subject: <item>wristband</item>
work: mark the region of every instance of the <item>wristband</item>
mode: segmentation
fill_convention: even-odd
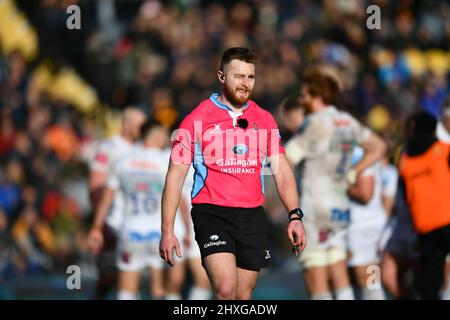
[[[304,215],[301,209],[300,208],[296,208],[292,210],[288,213],[289,218],[290,220],[293,215],[297,216],[300,219],[302,219]]]
[[[289,219],[289,223],[292,221],[297,220],[303,222],[301,218],[297,217],[294,217]]]

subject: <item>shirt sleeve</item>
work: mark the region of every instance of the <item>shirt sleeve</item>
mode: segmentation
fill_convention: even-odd
[[[108,152],[108,145],[106,142],[102,142],[98,148],[90,167],[91,171],[98,171],[106,173],[108,172],[110,163],[110,156]]]
[[[171,162],[182,164],[192,164],[194,157],[195,146],[194,127],[194,122],[192,116],[188,115],[182,122],[177,130],[173,132],[171,140],[172,144],[172,148],[170,158]]]
[[[269,120],[270,122],[269,129],[267,137],[268,137],[267,146],[267,157],[270,157],[274,155],[280,154],[284,154],[285,150],[282,144],[281,136],[276,122],[272,115],[270,115],[270,119]]]
[[[115,168],[111,170],[109,176],[108,175],[107,186],[110,188],[116,190],[119,188],[119,178],[116,170]]]
[[[375,176],[375,172],[376,170],[374,165],[373,165],[371,166],[370,166],[362,171],[362,176],[365,177]]]
[[[359,144],[363,143],[368,140],[371,134],[371,130],[367,127],[363,125],[357,120],[351,116],[350,116],[352,123],[352,125],[354,129],[356,142]]]

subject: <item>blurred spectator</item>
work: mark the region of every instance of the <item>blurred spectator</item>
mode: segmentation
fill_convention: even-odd
[[[79,140],[71,124],[67,118],[62,118],[58,123],[52,126],[46,130],[44,137],[44,145],[56,153],[60,161],[65,162],[69,161],[76,154]]]
[[[174,125],[178,118],[178,113],[176,109],[174,104],[174,100],[171,91],[167,88],[157,88],[153,93],[151,104],[151,114],[153,118],[162,124],[167,128],[170,128]]]
[[[11,230],[13,238],[28,266],[26,268],[27,272],[34,272],[43,269],[49,269],[51,265],[50,255],[55,248],[54,235],[49,225],[40,219],[35,208],[28,206],[23,209]]]
[[[13,218],[16,214],[19,206],[20,196],[21,193],[20,186],[12,181],[10,175],[15,173],[14,164],[12,169],[8,170],[6,177],[0,170],[0,208],[6,213],[9,218]],[[8,167],[11,168],[11,166]]]
[[[13,148],[15,143],[16,132],[14,124],[10,116],[3,116],[0,121],[0,156],[3,157],[7,155]]]

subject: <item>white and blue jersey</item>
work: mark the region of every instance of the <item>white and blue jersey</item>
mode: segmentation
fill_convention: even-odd
[[[165,178],[169,162],[169,152],[165,150],[145,148],[137,144],[131,152],[124,155],[118,160],[114,166],[108,181],[108,187],[121,191],[124,196],[124,216],[119,235],[119,266],[121,270],[130,269],[127,265],[134,265],[133,270],[142,268],[149,265],[160,266],[162,261],[159,256],[159,243],[161,236],[161,201]],[[175,231],[179,237],[184,230],[177,219],[175,226]],[[145,263],[148,258],[152,258],[154,263]]]

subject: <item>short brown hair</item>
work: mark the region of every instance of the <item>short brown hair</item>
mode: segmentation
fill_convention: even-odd
[[[227,49],[222,55],[220,65],[220,70],[224,72],[224,67],[234,59],[242,61],[253,64],[256,64],[257,60],[256,56],[250,49],[241,47],[234,47]]]
[[[314,69],[310,69],[304,72],[301,83],[302,86],[306,86],[310,95],[314,97],[321,97],[325,104],[336,104],[338,100],[340,94],[340,90],[338,82],[334,78],[315,68]]]

